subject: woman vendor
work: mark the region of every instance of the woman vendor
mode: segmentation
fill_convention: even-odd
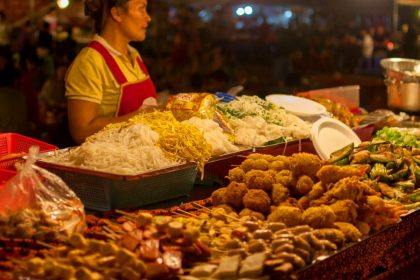
[[[69,127],[73,140],[80,144],[89,136],[100,130],[108,124],[125,121],[142,111],[148,110],[157,104],[155,87],[139,54],[134,48],[128,44],[132,41],[143,41],[146,36],[146,29],[151,19],[147,11],[147,0],[85,0],[85,13],[94,20],[94,28],[96,33],[92,41],[80,52],[71,65],[66,75],[66,93],[68,109]]]

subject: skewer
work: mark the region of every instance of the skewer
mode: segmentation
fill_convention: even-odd
[[[119,214],[121,214],[125,216],[130,216],[134,217],[137,216],[133,213],[130,213],[119,209],[115,209],[115,212]]]
[[[120,237],[118,236],[117,233],[107,226],[104,226],[103,229],[109,234],[116,238]]]
[[[39,245],[43,246],[50,249],[58,249],[58,247],[54,246],[42,241],[38,240],[36,240],[35,243]]]
[[[190,217],[196,218],[200,218],[199,217],[193,214],[181,209],[179,209],[175,210],[181,213]]]
[[[107,229],[108,228],[114,232],[117,233],[124,233],[124,231],[120,228],[120,224],[118,224],[108,220],[104,220],[104,221],[107,225]],[[115,227],[115,229],[113,228],[109,228],[111,227]]]
[[[198,207],[205,210],[209,213],[211,214],[211,209],[210,209],[206,207],[193,202],[192,201],[192,205],[196,207]],[[219,213],[221,215],[227,218],[233,219],[233,220],[241,222],[243,221],[235,217],[230,216],[230,215]]]

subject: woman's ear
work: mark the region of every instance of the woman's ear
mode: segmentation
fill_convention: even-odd
[[[122,9],[117,7],[112,7],[110,11],[110,12],[112,19],[119,23],[122,21]]]

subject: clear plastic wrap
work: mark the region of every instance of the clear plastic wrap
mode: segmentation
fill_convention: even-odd
[[[34,165],[38,151],[38,147],[31,147],[26,162],[18,168],[18,173],[2,187],[0,189],[0,236],[15,238],[32,238],[37,240],[50,241],[64,241],[74,232],[82,233],[86,228],[84,207],[81,201],[62,179],[46,170]]]

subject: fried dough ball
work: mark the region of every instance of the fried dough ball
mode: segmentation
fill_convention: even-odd
[[[289,195],[289,190],[285,186],[280,183],[276,183],[272,185],[272,189],[271,194],[272,204],[277,206],[282,202],[286,201],[288,199]]]
[[[250,170],[252,171],[248,171],[245,175],[245,182],[249,189],[261,189],[267,191],[271,191],[273,183],[275,183],[275,181],[271,173],[272,172],[267,172],[259,170]]]
[[[290,206],[280,206],[270,214],[267,218],[268,221],[273,222],[280,222],[284,223],[287,227],[291,227],[296,226],[302,224],[302,212],[299,208]]]
[[[325,205],[320,205],[322,206],[310,207],[308,208],[304,211],[302,216],[304,223],[309,225],[314,228],[324,228],[333,227],[336,217],[334,212],[330,207]]]
[[[282,170],[275,175],[275,183],[280,183],[286,187],[288,187],[288,188],[293,186],[296,184],[296,180],[291,170]]]
[[[336,221],[339,222],[347,222],[352,223],[357,217],[357,213],[358,205],[356,204],[351,200],[345,199],[347,200],[339,200],[329,206],[334,212],[336,216]]]
[[[231,181],[242,182],[244,182],[245,173],[243,169],[239,167],[235,167],[235,168],[229,170],[227,178]]]
[[[313,179],[312,181],[311,177],[305,175],[301,175],[297,181],[296,186],[297,191],[302,195],[305,195],[311,191],[314,184]]]
[[[290,168],[292,172],[293,172],[295,176],[306,175],[314,179],[316,179],[316,174],[321,167],[322,163],[320,159],[317,155],[306,153],[296,153],[291,156],[290,163]]]
[[[236,208],[242,208],[242,201],[243,197],[248,191],[247,185],[244,183],[240,183],[233,181],[227,187],[225,193],[225,202],[230,205],[231,205]]]
[[[335,227],[342,231],[346,237],[346,240],[354,242],[358,240],[362,237],[362,233],[352,224],[343,222],[336,222],[334,223],[334,227]]]
[[[258,189],[250,189],[245,195],[243,198],[243,204],[245,207],[250,209],[264,214],[265,213],[269,212],[271,203],[271,201],[268,195],[264,190]]]
[[[225,186],[214,191],[211,196],[211,200],[214,207],[215,206],[222,204],[226,204],[225,199],[225,193],[227,189]]]
[[[253,160],[262,159],[267,160],[269,162],[273,161],[275,158],[275,157],[269,154],[253,153],[247,156],[248,159],[255,159]]]
[[[253,170],[260,170],[264,171],[268,170],[269,163],[267,160],[263,159],[248,159],[250,158],[246,159],[241,163],[240,167],[246,172]]]
[[[280,160],[276,160],[272,162],[271,162],[268,167],[271,170],[279,171],[284,170],[288,170],[289,168],[289,163],[286,161]]]
[[[258,220],[265,220],[265,216],[262,213],[254,211],[248,208],[244,208],[239,214],[239,217],[243,217],[247,216],[252,217]]]

